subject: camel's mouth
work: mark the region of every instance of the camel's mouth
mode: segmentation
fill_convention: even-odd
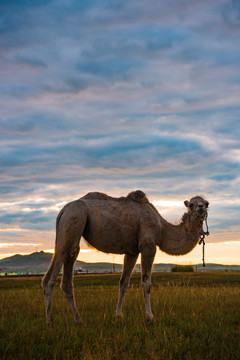
[[[196,212],[198,216],[202,219],[204,219],[207,214],[207,209],[201,208],[199,210],[198,208]]]

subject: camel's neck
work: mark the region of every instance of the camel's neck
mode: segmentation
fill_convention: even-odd
[[[174,225],[169,223],[164,219],[162,219],[162,223],[163,227],[159,241],[158,245],[160,249],[168,254],[173,255],[183,255],[188,253],[195,247],[199,240],[202,229],[202,222],[199,218],[195,218],[187,213],[183,215],[182,222],[178,225]]]

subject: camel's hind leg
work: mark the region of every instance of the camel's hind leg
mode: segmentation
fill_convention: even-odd
[[[120,285],[118,301],[116,309],[116,313],[115,313],[117,318],[121,318],[122,316],[122,307],[124,296],[128,287],[131,275],[132,272],[137,260],[138,256],[139,255],[134,256],[127,254],[126,254],[124,258],[124,266],[122,274],[120,281]]]
[[[74,297],[73,284],[73,266],[79,252],[79,248],[75,250],[75,252],[65,258],[63,270],[63,275],[61,287],[65,294],[75,319],[75,323],[80,324],[82,321],[76,306]]]
[[[74,314],[76,321],[79,322],[80,318],[76,308],[73,296],[72,279],[72,272],[74,261],[75,261],[79,251],[79,242],[87,221],[87,213],[85,204],[79,200],[77,200],[66,205],[58,214],[56,222],[56,237],[55,254],[48,270],[43,279],[42,285],[43,284],[46,308],[47,323],[52,323],[51,306],[51,299],[54,283],[63,264],[64,268],[62,287],[66,295]]]
[[[62,262],[60,257],[59,257],[57,253],[53,256],[53,257],[50,265],[42,281],[42,283],[44,291],[45,304],[46,314],[47,324],[52,325],[53,323],[52,315],[51,310],[51,302],[53,287],[60,270],[62,266]]]

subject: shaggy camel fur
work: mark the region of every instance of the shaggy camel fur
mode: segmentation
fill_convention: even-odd
[[[142,284],[145,302],[146,318],[150,322],[153,318],[150,301],[151,270],[156,251],[156,244],[162,251],[172,255],[182,255],[191,251],[197,244],[202,233],[203,220],[207,213],[208,202],[199,196],[194,197],[189,201],[183,202],[189,211],[183,214],[180,225],[172,225],[162,218],[155,207],[149,202],[145,194],[141,190],[130,192],[127,197],[114,198],[102,193],[89,193],[83,197],[66,205],[58,214],[56,224],[56,239],[55,252],[48,270],[45,275],[42,282],[44,290],[46,310],[47,323],[52,325],[51,302],[52,291],[56,279],[63,265],[63,274],[61,287],[65,294],[74,316],[76,323],[81,323],[81,318],[75,305],[72,280],[73,266],[79,252],[79,244],[81,236],[93,247],[103,252],[118,254],[125,254],[123,271],[120,282],[119,296],[116,311],[116,317],[122,317],[122,306],[124,295],[128,287],[131,274],[140,252],[141,254]]]

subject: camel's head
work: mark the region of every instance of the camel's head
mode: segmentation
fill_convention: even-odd
[[[185,206],[188,208],[188,212],[202,219],[206,216],[209,204],[206,200],[199,196],[195,196],[197,197],[193,197],[189,202],[188,200],[184,201]]]

